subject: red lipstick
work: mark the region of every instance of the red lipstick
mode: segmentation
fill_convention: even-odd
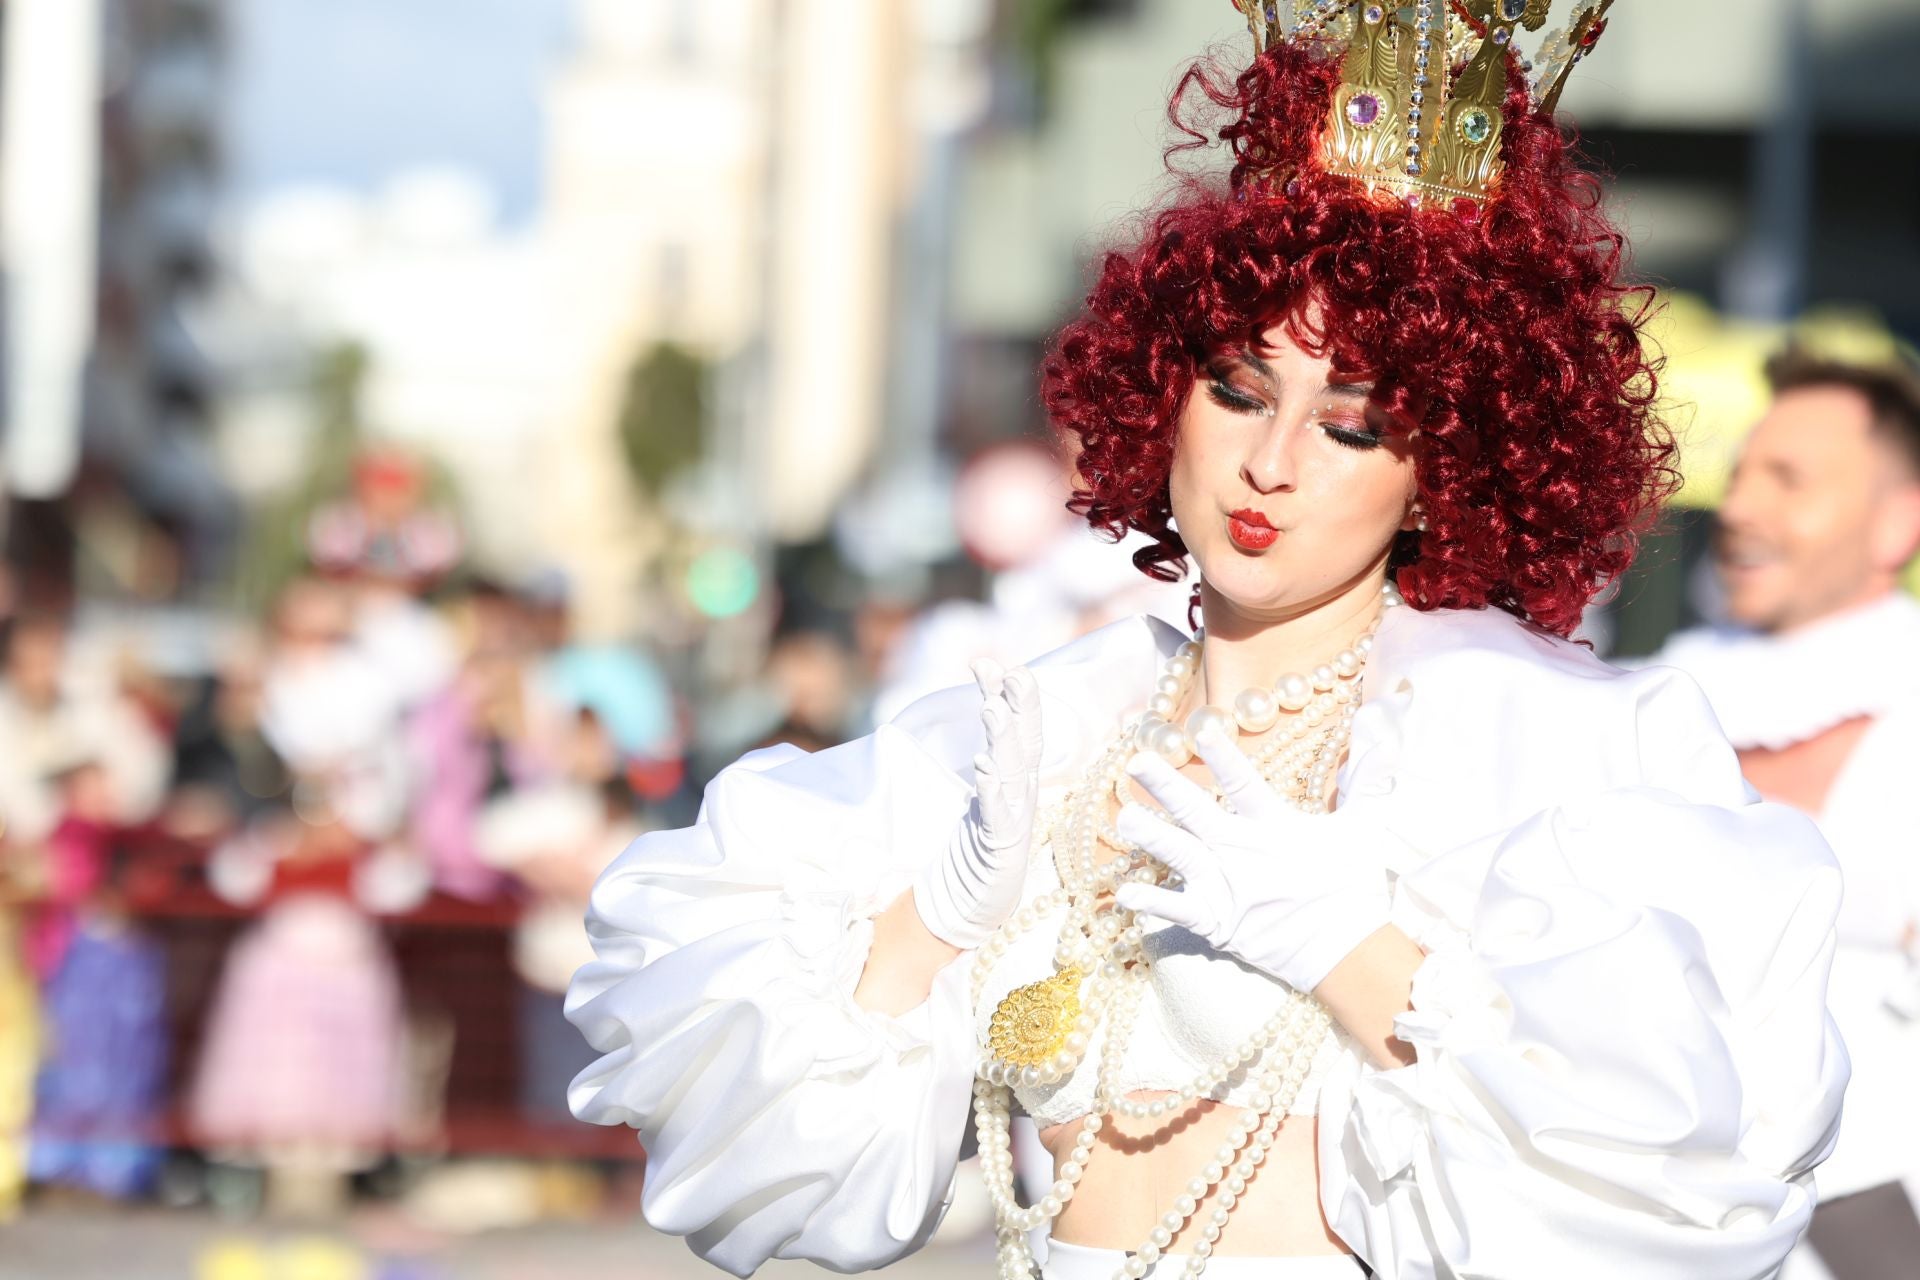
[[[1228,535],[1235,545],[1248,550],[1262,550],[1272,545],[1278,539],[1278,532],[1264,515],[1250,509],[1242,509],[1231,513],[1228,519]]]

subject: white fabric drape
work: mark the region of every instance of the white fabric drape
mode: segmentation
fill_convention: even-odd
[[[1341,788],[1342,804],[1371,806],[1409,851],[1395,870],[1395,919],[1429,951],[1400,1030],[1419,1060],[1386,1072],[1350,1059],[1320,1097],[1321,1202],[1336,1232],[1383,1276],[1762,1277],[1777,1267],[1811,1212],[1811,1168],[1831,1145],[1848,1066],[1823,1004],[1839,875],[1807,820],[1754,799],[1694,685],[1673,671],[1621,673],[1500,613],[1399,610],[1382,623]],[[966,762],[978,743],[978,694],[960,687],[923,699],[873,736],[811,757],[785,748],[749,756],[716,779],[696,827],[641,836],[600,881],[588,922],[599,958],[576,976],[568,1011],[603,1056],[574,1083],[570,1102],[584,1120],[635,1124],[649,1153],[645,1216],[741,1276],[769,1257],[808,1257],[841,1271],[873,1268],[919,1247],[937,1223],[963,1133],[975,1046],[964,958],[942,973],[927,1004],[898,1020],[859,1010],[850,994],[866,961],[870,920],[942,846],[967,801]],[[1145,698],[1161,659],[1185,637],[1161,622],[1132,618],[1037,660],[1048,746],[1043,787],[1073,778]]]

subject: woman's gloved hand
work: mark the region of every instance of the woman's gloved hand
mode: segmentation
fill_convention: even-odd
[[[922,870],[913,887],[915,905],[930,933],[964,950],[977,947],[1016,911],[1025,881],[1034,822],[1042,744],[1038,684],[1025,666],[1006,672],[990,659],[980,659],[971,668],[985,699],[982,713],[987,748],[975,758],[975,797],[944,852]]]
[[[1303,992],[1310,992],[1362,941],[1389,921],[1389,897],[1384,869],[1387,835],[1345,809],[1323,816],[1304,813],[1290,806],[1259,774],[1252,761],[1216,728],[1207,728],[1195,743],[1235,811],[1225,811],[1206,790],[1155,755],[1142,753],[1129,762],[1128,771],[1166,810],[1171,823],[1137,803],[1123,806],[1115,827],[1122,838],[1151,854],[1185,881],[1179,890],[1139,883],[1122,884],[1115,895],[1122,908],[1156,916],[1194,932],[1216,949],[1231,954]]]

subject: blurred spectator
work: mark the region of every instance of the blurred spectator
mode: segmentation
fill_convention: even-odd
[[[201,682],[185,709],[175,730],[172,790],[167,809],[167,828],[184,837],[214,840],[289,802],[293,779],[287,765],[267,739],[262,726],[262,673],[260,656],[251,642],[237,645],[226,654],[217,674]]]
[[[109,869],[113,842],[123,830],[148,819],[163,798],[168,756],[151,719],[121,688],[118,670],[73,661],[66,621],[48,614],[19,618],[8,637],[4,685],[0,685],[0,820],[4,820],[10,876],[32,900],[25,917],[24,959],[41,984],[46,1055],[35,1077],[33,1119],[26,1158],[28,1178],[119,1196],[144,1190],[159,1155],[149,1129],[165,1073],[164,990],[157,950],[129,925],[114,899]]]
[[[571,633],[568,590],[564,579],[555,572],[541,575],[522,593],[526,614],[540,658],[539,675],[548,697],[563,707],[590,710],[621,753],[632,758],[670,759],[681,754],[671,691],[656,662],[634,646],[625,644],[595,644],[577,641]]]
[[[313,577],[292,582],[276,604],[273,638],[262,683],[260,721],[263,737],[295,773],[294,804],[309,823],[339,822],[361,839],[375,842],[396,833],[404,820],[409,780],[399,730],[402,701],[399,689],[371,655],[352,643],[351,599],[342,587]]]
[[[986,451],[967,466],[956,497],[956,513],[964,546],[991,574],[987,601],[947,600],[927,610],[906,629],[885,664],[872,713],[875,724],[889,720],[917,698],[953,684],[977,657],[993,657],[1009,668],[1131,613],[1149,613],[1185,630],[1189,589],[1185,584],[1156,582],[1134,567],[1130,553],[1150,541],[1134,532],[1117,544],[1101,536],[1065,508],[1071,485],[1071,458],[1060,459],[1030,444],[1013,444]]]
[[[807,748],[808,743],[830,745],[845,741],[857,731],[852,722],[854,711],[854,657],[847,644],[823,630],[794,631],[776,639],[766,660],[765,677],[784,712],[781,726],[793,736],[782,739]]]
[[[588,895],[601,870],[644,829],[637,797],[629,784],[627,764],[613,736],[591,710],[581,710],[574,719],[561,774],[541,785],[525,787],[489,803],[476,828],[479,855],[489,864],[512,874],[529,896],[514,932],[514,967],[523,984],[518,1003],[521,1109],[535,1122],[570,1124],[565,1092],[572,1079],[595,1056],[563,1018],[563,997],[572,974],[593,955],[583,927]]]
[[[131,924],[119,902],[111,866],[112,843],[118,833],[112,784],[102,764],[82,753],[51,770],[61,798],[61,819],[42,844],[44,879],[31,956],[41,976],[47,1051],[36,1080],[28,1172],[31,1181],[74,1187],[105,1196],[129,1197],[146,1191],[159,1165],[163,1147],[155,1126],[163,1109],[168,1055],[164,966],[160,948]]]
[[[183,721],[180,775],[218,796],[239,824],[210,859],[209,879],[221,896],[263,912],[226,955],[190,1092],[189,1126],[222,1161],[266,1167],[270,1200],[279,1208],[308,1213],[331,1211],[347,1194],[346,1176],[385,1157],[403,1128],[407,1032],[398,970],[370,912],[408,909],[424,895],[425,872],[416,856],[395,842],[407,825],[414,778],[402,738],[404,708],[434,681],[427,666],[406,662],[407,642],[389,650],[368,636],[365,583],[308,577],[292,582],[276,602],[271,639],[255,694],[252,663],[243,650],[231,656],[202,714]],[[404,590],[389,599],[403,637],[431,631]]]
[[[468,648],[455,679],[408,718],[407,744],[419,782],[412,804],[410,827],[413,842],[427,860],[436,887],[462,898],[484,899],[497,895],[505,881],[500,872],[480,859],[474,832],[484,806],[523,787],[535,786],[553,778],[563,770],[564,714],[542,686],[526,613],[508,591],[493,583],[479,580],[469,587],[466,600]]]
[[[25,966],[19,917],[14,907],[21,888],[11,879],[12,866],[4,847],[0,847],[0,1225],[15,1215],[25,1186],[29,1121],[41,1040],[35,987]]]
[[[1817,816],[1840,862],[1846,885],[1828,999],[1854,1063],[1840,1145],[1818,1173],[1822,1198],[1807,1239],[1837,1280],[1911,1275],[1920,1240],[1912,1193],[1920,1190],[1920,1095],[1912,1085],[1912,1064],[1920,1050],[1920,876],[1909,795],[1920,744],[1920,605],[1898,589],[1900,573],[1920,548],[1920,373],[1902,364],[1856,367],[1789,349],[1768,364],[1774,400],[1746,443],[1720,513],[1717,562],[1729,625],[1677,635],[1654,661],[1685,668],[1701,682],[1756,789]],[[1820,1274],[1802,1249],[1784,1274]]]
[[[108,820],[130,826],[150,817],[162,800],[168,772],[168,752],[150,721],[116,686],[113,672],[75,670],[69,662],[68,624],[45,614],[18,618],[7,640],[4,681],[0,683],[0,816],[11,839],[29,845],[48,836],[62,817],[62,797],[56,771],[81,755],[96,760],[102,771]]]
[[[198,1141],[223,1162],[266,1167],[270,1200],[280,1209],[302,1214],[336,1210],[347,1192],[346,1174],[369,1167],[387,1154],[402,1126],[404,1017],[398,973],[384,938],[368,916],[368,883],[360,861],[366,845],[340,822],[308,823],[290,814],[259,820],[216,854],[214,881],[236,900],[265,909],[261,919],[233,943],[220,978],[189,1100],[189,1124]]]
[[[463,549],[458,526],[450,515],[428,504],[426,468],[418,459],[395,447],[367,448],[353,463],[351,495],[314,513],[308,529],[308,554],[317,571],[332,575],[363,575],[418,591],[442,577],[457,565]]]
[[[443,689],[458,665],[458,648],[450,629],[433,609],[403,585],[372,577],[356,579],[351,597],[353,610],[352,637],[356,645],[385,676],[401,708],[412,708]]]

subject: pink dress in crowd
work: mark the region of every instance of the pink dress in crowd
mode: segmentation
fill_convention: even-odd
[[[390,1148],[399,1120],[403,1007],[397,969],[373,921],[350,899],[351,862],[343,860],[311,866],[283,865],[276,870],[274,904],[231,948],[210,1017],[189,1105],[191,1123],[203,1145],[230,1157],[269,1162],[292,1159],[364,1168]]]

